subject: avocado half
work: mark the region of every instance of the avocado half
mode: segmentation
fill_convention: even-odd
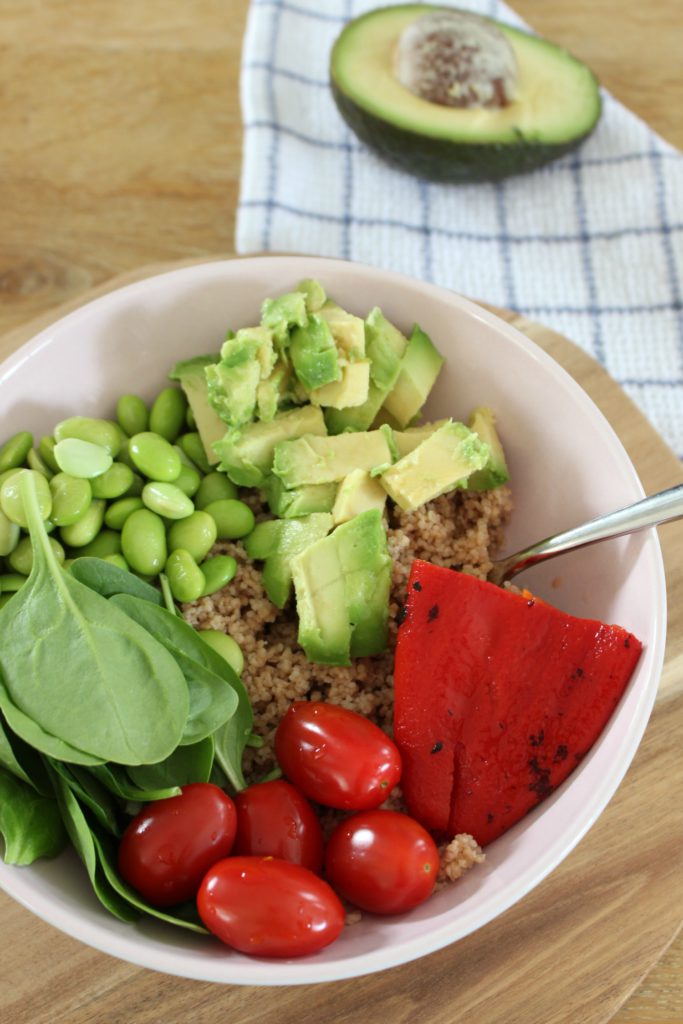
[[[349,22],[338,37],[332,51],[330,73],[333,96],[343,119],[362,141],[389,162],[410,173],[429,180],[456,183],[495,181],[539,168],[575,149],[592,131],[600,118],[601,104],[598,82],[589,68],[556,44],[488,18],[505,36],[514,50],[518,67],[518,87],[514,102],[497,109],[449,107],[422,99],[400,84],[393,71],[393,55],[402,32],[409,24],[429,12],[454,9],[420,4],[405,4],[376,9]]]

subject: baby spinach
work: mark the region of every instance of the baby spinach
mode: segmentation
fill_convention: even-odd
[[[14,704],[4,684],[2,674],[0,671],[0,708],[11,730],[36,750],[55,759],[87,765],[101,764],[103,759],[84,752],[45,731],[41,726]]]
[[[179,785],[173,784],[150,788],[136,785],[123,767],[113,764],[103,765],[105,764],[89,768],[96,779],[111,793],[123,801],[140,803],[153,801],[179,795],[181,791]]]
[[[100,558],[83,556],[77,558],[71,565],[69,570],[72,576],[90,589],[107,598],[120,593],[129,594],[156,604],[162,604],[162,595],[156,588],[138,577],[128,570],[123,569]]]
[[[0,667],[8,700],[38,724],[43,731],[100,760],[128,764],[155,763],[172,753],[183,735],[189,707],[187,688],[183,674],[167,650],[114,604],[81,583],[61,568],[49,543],[41,515],[32,473],[22,472],[19,487],[32,544],[33,564],[28,580],[14,598],[0,610]]]
[[[88,808],[102,827],[115,836],[121,835],[120,816],[114,801],[109,793],[89,771],[74,765],[70,766],[58,761],[50,761],[51,766],[55,773],[61,777],[81,804]]]
[[[7,864],[28,865],[42,857],[53,857],[59,854],[66,844],[67,838],[56,801],[38,794],[33,788],[3,768],[0,768],[0,833],[4,837],[5,845],[4,859]]]
[[[182,786],[198,782],[208,782],[211,777],[214,758],[214,743],[210,736],[197,743],[178,747],[167,759],[155,765],[129,766],[126,772],[134,784],[146,790],[160,789],[163,787]]]
[[[7,731],[4,727],[3,719],[0,715],[0,766],[20,780],[35,789],[33,782],[16,757],[15,752]]]

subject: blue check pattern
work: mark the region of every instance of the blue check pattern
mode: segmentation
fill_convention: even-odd
[[[298,252],[346,258],[401,271],[540,320],[569,337],[604,365],[683,459],[683,156],[605,92],[603,117],[594,135],[576,152],[535,173],[499,183],[453,187],[421,181],[385,165],[359,142],[339,117],[329,91],[327,69],[332,43],[347,20],[379,4],[376,0],[252,0],[243,50],[241,90],[245,137],[236,244],[237,252]],[[499,0],[458,0],[457,5],[522,26],[520,19]]]

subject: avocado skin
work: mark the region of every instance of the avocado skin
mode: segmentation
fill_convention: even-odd
[[[518,140],[512,143],[464,143],[430,137],[395,126],[361,108],[343,92],[332,78],[331,85],[333,97],[341,116],[358,138],[390,164],[417,177],[436,182],[458,184],[492,182],[533,171],[573,151],[588,138],[598,123],[599,115],[587,131],[563,143],[551,144],[528,139],[520,133]]]

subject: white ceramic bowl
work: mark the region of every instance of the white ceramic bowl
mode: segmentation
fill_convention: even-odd
[[[341,305],[363,315],[375,304],[406,330],[417,320],[448,359],[428,407],[429,415],[466,418],[474,406],[485,403],[495,409],[510,465],[515,509],[507,535],[509,550],[641,497],[642,488],[627,455],[608,423],[578,385],[552,360],[515,329],[455,294],[402,276],[345,262],[299,257],[268,257],[203,264],[150,278],[100,298],[47,328],[0,367],[0,439],[20,429],[49,433],[56,422],[70,414],[113,415],[116,397],[131,390],[152,398],[175,360],[217,349],[226,329],[257,322],[261,300],[292,288],[302,277],[318,277]],[[243,957],[214,942],[148,920],[134,926],[121,924],[99,907],[74,854],[22,869],[0,865],[0,886],[34,913],[77,939],[116,956],[156,970],[216,982],[262,985],[328,981],[377,971],[421,956],[453,942],[494,919],[538,884],[582,838],[612,797],[636,751],[653,705],[663,659],[666,611],[663,567],[656,534],[651,531],[566,556],[528,574],[531,587],[568,611],[621,624],[642,639],[645,649],[626,693],[597,744],[566,783],[520,823],[488,848],[486,862],[409,914],[394,919],[368,916],[315,957],[288,961],[267,961]],[[549,581],[559,575],[562,586],[553,590]]]

